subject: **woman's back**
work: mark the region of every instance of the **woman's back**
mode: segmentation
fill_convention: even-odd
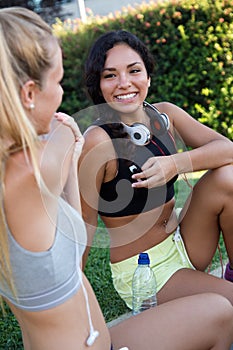
[[[101,334],[92,349],[110,349],[109,335],[100,310],[90,287],[86,282],[79,266],[86,242],[86,234],[85,227],[80,214],[60,196],[68,193],[58,193],[65,187],[71,160],[70,149],[73,142],[73,135],[67,128],[62,126],[53,132],[53,137],[47,141],[43,142],[40,153],[43,160],[42,173],[43,178],[52,191],[50,195],[39,190],[32,171],[22,151],[11,156],[6,163],[4,205],[6,216],[12,272],[16,294],[16,299],[9,290],[0,286],[1,294],[5,296],[21,327],[24,341],[25,349],[63,349],[67,347],[75,350],[80,341],[85,349],[85,342],[89,335],[90,319]],[[55,152],[57,138],[63,134],[63,149]],[[47,158],[53,148],[54,161]],[[54,172],[62,175],[53,177],[54,182],[51,177]],[[87,289],[88,299],[85,299],[85,289]],[[88,310],[90,306],[90,316]]]

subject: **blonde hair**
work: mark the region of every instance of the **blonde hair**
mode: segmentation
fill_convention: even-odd
[[[0,283],[4,278],[15,295],[14,284],[12,280],[6,226],[6,219],[4,213],[4,189],[5,163],[10,154],[18,149],[23,149],[25,156],[30,153],[30,161],[34,169],[35,177],[39,187],[41,182],[39,167],[37,160],[38,143],[39,143],[37,134],[33,125],[27,116],[21,102],[20,95],[21,88],[28,80],[32,80],[37,84],[39,88],[43,88],[43,81],[45,73],[52,66],[53,52],[51,49],[51,42],[58,42],[52,32],[51,28],[35,13],[25,8],[11,7],[0,10],[0,108],[0,216]],[[6,146],[7,142],[11,144],[10,148]]]

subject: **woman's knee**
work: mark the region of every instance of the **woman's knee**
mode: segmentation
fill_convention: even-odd
[[[213,182],[213,183],[216,188],[216,190],[219,189],[222,191],[229,193],[229,190],[233,195],[233,165],[227,165],[214,169],[210,171],[206,174],[207,178],[208,181]]]
[[[219,338],[220,343],[224,341],[228,344],[232,344],[233,342],[233,308],[229,300],[224,297],[220,295],[216,295],[216,303],[215,301],[216,311],[215,322],[217,330],[217,334],[219,334]]]
[[[223,208],[227,206],[233,202],[233,165],[226,165],[216,169],[210,170],[202,176],[195,186],[191,199],[191,204],[195,205],[197,203],[199,211],[201,202],[204,207],[208,208],[215,213],[218,213],[223,210]]]
[[[229,300],[225,297],[221,295],[217,294],[210,294],[209,297],[209,301],[208,301],[210,304],[215,317],[215,321],[219,327],[223,327],[223,325],[226,325],[227,329],[231,330],[232,334],[232,342],[233,340],[233,307]]]

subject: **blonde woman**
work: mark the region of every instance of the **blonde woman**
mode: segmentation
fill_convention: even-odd
[[[69,116],[56,112],[61,102],[63,91],[60,83],[63,76],[62,56],[60,47],[49,26],[37,15],[29,10],[15,7],[0,10],[0,55],[1,59],[0,86],[0,159],[1,163],[0,260],[0,294],[13,312],[21,327],[24,346],[25,350],[83,350],[90,347],[94,350],[107,350],[127,346],[130,350],[154,349],[155,340],[157,349],[215,349],[228,349],[232,341],[233,311],[229,302],[221,296],[208,294],[178,300],[144,313],[108,330],[94,294],[89,283],[81,272],[80,263],[86,243],[86,235],[85,226],[81,218],[77,177],[77,163],[83,144],[83,139],[75,122]]]

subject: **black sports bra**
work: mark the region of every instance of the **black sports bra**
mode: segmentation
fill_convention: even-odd
[[[174,183],[178,176],[176,176],[165,185],[150,189],[144,188],[132,188],[131,184],[133,183],[132,174],[140,171],[141,167],[147,159],[153,156],[160,156],[173,154],[177,152],[173,139],[169,131],[158,137],[153,136],[150,142],[144,146],[135,146],[134,154],[132,159],[120,156],[118,145],[110,127],[106,124],[102,125],[98,123],[93,123],[99,126],[105,130],[111,138],[118,157],[118,171],[115,178],[101,185],[98,212],[100,215],[110,217],[121,217],[149,211],[164,204],[173,198],[174,194]],[[125,139],[116,139],[121,141],[124,143]]]

